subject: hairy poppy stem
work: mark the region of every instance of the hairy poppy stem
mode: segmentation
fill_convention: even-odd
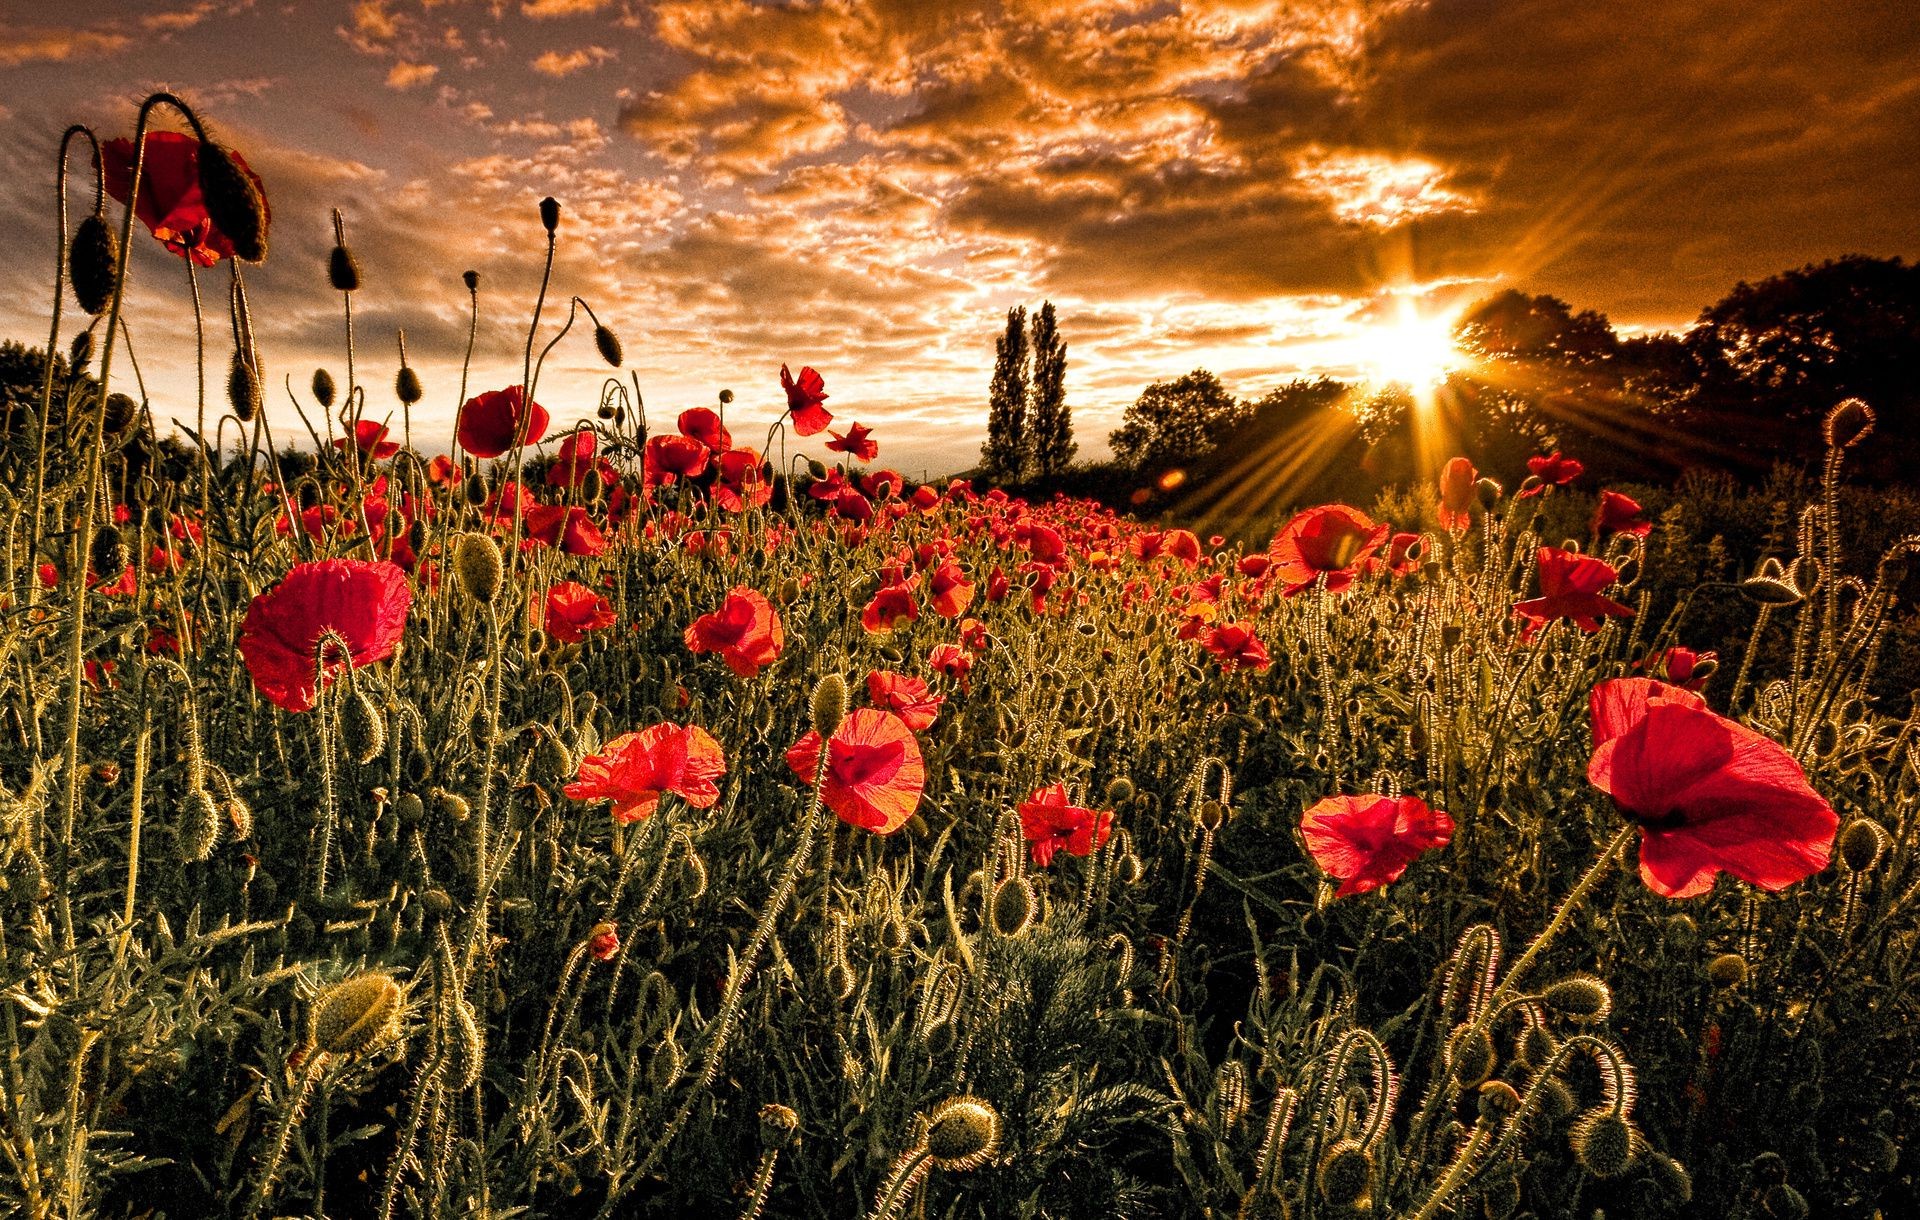
[[[1618,831],[1598,858],[1563,901],[1548,924],[1534,939],[1519,959],[1511,966],[1483,1009],[1487,1015],[1498,1011],[1501,1002],[1513,989],[1518,980],[1564,927],[1574,911],[1592,891],[1614,862],[1622,853],[1638,828],[1630,822]]]

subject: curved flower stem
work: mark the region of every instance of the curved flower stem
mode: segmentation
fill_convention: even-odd
[[[95,162],[100,162],[97,144],[90,130],[82,125],[73,125],[62,135],[58,162],[56,192],[57,206],[56,264],[51,324],[38,410],[35,477],[32,497],[33,549],[30,555],[37,561],[42,541],[46,448],[54,375],[54,354],[58,344],[64,290],[69,235],[65,202],[69,144],[78,135],[84,135],[95,147]],[[26,587],[26,603],[30,607],[36,604],[39,587],[35,574],[38,562],[30,562]],[[103,193],[104,168],[96,167],[96,204]]]
[[[1484,1116],[1476,1123],[1468,1140],[1455,1157],[1442,1179],[1414,1216],[1412,1220],[1433,1220],[1462,1182],[1491,1135],[1491,1120]]]
[[[1489,1021],[1519,979],[1563,928],[1573,912],[1592,891],[1614,862],[1623,852],[1638,828],[1630,822],[1620,830],[1603,850],[1600,856],[1565,898],[1546,927],[1537,935],[1519,959],[1511,966],[1483,1009],[1484,1019]]]
[[[914,1191],[925,1176],[930,1152],[923,1140],[919,1146],[903,1156],[878,1197],[870,1220],[887,1220],[910,1201]]]

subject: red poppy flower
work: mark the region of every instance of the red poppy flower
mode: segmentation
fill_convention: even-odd
[[[643,454],[644,481],[650,486],[671,484],[678,477],[694,478],[705,472],[710,455],[709,449],[696,439],[679,434],[661,434],[648,439]]]
[[[966,579],[964,572],[956,561],[948,558],[933,570],[928,577],[929,603],[938,615],[945,618],[959,617],[973,601],[975,585]]]
[[[777,659],[783,649],[784,635],[780,617],[766,597],[752,588],[736,587],[730,591],[720,609],[696,619],[684,632],[686,648],[697,654],[715,652],[739,676],[750,678]]]
[[[146,134],[139,198],[134,209],[138,219],[171,251],[204,267],[235,255],[230,239],[213,225],[200,190],[198,159],[199,142],[189,135],[155,130]],[[100,146],[107,194],[122,204],[128,201],[135,150],[131,139],[119,137]],[[228,150],[236,165],[251,178],[263,201],[267,198],[263,185],[239,153]]]
[[[1289,521],[1271,543],[1270,552],[1280,579],[1286,582],[1288,596],[1309,588],[1324,574],[1329,592],[1340,592],[1349,587],[1362,565],[1390,537],[1391,526],[1375,522],[1363,512],[1345,505],[1331,504],[1305,510]]]
[[[765,506],[771,500],[772,486],[766,476],[760,454],[750,446],[718,452],[713,458],[718,476],[712,488],[713,499],[724,509],[731,512],[745,512],[748,508]]]
[[[459,413],[457,436],[459,444],[475,457],[483,459],[498,457],[512,451],[523,417],[527,420],[524,444],[536,444],[545,434],[549,421],[548,412],[536,402],[530,403],[530,412],[522,406],[525,401],[523,388],[516,385],[500,390],[484,392],[468,400]]]
[[[864,462],[873,460],[877,456],[878,448],[877,443],[870,440],[871,429],[855,422],[844,436],[838,432],[830,432],[831,440],[826,443],[826,448],[833,451],[847,453],[856,460]]]
[[[1200,636],[1204,647],[1219,659],[1224,669],[1230,672],[1238,669],[1251,668],[1258,672],[1265,672],[1270,666],[1270,655],[1249,624],[1233,622],[1207,628]]]
[[[1516,603],[1513,609],[1515,615],[1524,619],[1523,638],[1530,638],[1548,622],[1562,618],[1571,619],[1584,632],[1597,632],[1604,617],[1632,617],[1632,609],[1599,593],[1617,578],[1617,571],[1602,560],[1554,547],[1539,547],[1537,554],[1541,597]]]
[[[964,693],[969,690],[971,669],[975,659],[973,654],[962,647],[952,644],[937,644],[930,650],[928,662],[929,668],[957,682]]]
[[[1063,849],[1073,856],[1087,857],[1110,838],[1113,815],[1111,811],[1100,811],[1069,804],[1064,783],[1057,782],[1032,792],[1018,807],[1024,837],[1028,841],[1033,861],[1041,867],[1048,867],[1056,852]]]
[[[569,431],[559,445],[552,465],[548,468],[545,478],[546,485],[557,487],[579,487],[590,477],[597,476],[606,487],[617,481],[617,474],[605,460],[596,458],[597,438],[593,432],[586,430]]]
[[[850,712],[827,742],[827,761],[822,783],[822,801],[844,822],[885,835],[896,831],[914,814],[923,793],[925,778],[924,760],[912,731],[898,715],[876,709],[862,708]],[[819,767],[820,734],[811,730],[785,754],[789,766],[803,782],[812,783]]]
[[[1418,567],[1422,557],[1423,535],[1407,532],[1397,532],[1392,535],[1385,564],[1387,570],[1396,576],[1408,576]]]
[[[935,722],[945,696],[932,693],[923,679],[887,671],[872,671],[867,678],[867,687],[870,699],[878,708],[895,713],[914,731],[924,731]]]
[[[1532,485],[1518,493],[1521,498],[1542,494],[1549,486],[1565,486],[1584,473],[1584,465],[1577,460],[1563,457],[1557,449],[1552,454],[1528,459],[1527,465],[1535,480]]]
[[[1650,534],[1653,524],[1644,517],[1641,505],[1623,494],[1609,490],[1602,490],[1591,527],[1600,536],[1617,533],[1622,533],[1644,538]]]
[[[802,437],[811,436],[827,428],[832,421],[832,415],[821,405],[829,395],[824,390],[824,379],[813,367],[803,367],[797,382],[784,363],[781,369],[781,384],[787,395],[789,413],[794,422],[795,432]]]
[[[1419,797],[1369,795],[1325,797],[1303,813],[1301,829],[1311,855],[1324,872],[1341,882],[1337,897],[1362,893],[1399,880],[1410,863],[1428,850],[1448,844],[1455,825],[1445,811],[1431,809]]]
[[[1698,691],[1704,688],[1718,664],[1717,652],[1709,651],[1701,653],[1682,646],[1673,646],[1635,667],[1641,668],[1652,678],[1689,691]]]
[[[975,618],[969,617],[963,619],[960,625],[960,643],[962,647],[977,652],[985,651],[990,643],[990,634],[984,622]]]
[[[604,962],[612,960],[619,953],[620,943],[616,923],[603,921],[594,925],[589,934],[588,947],[589,954],[594,961]]]
[[[1196,535],[1185,529],[1173,529],[1165,535],[1161,548],[1163,554],[1179,560],[1189,567],[1197,565],[1202,555],[1200,544]]]
[[[617,619],[612,607],[604,596],[577,582],[568,581],[554,585],[546,595],[543,628],[548,636],[563,643],[576,643],[583,639],[586,632],[611,626]]]
[[[436,455],[428,464],[427,473],[428,480],[436,486],[451,488],[459,484],[465,476],[457,464],[449,455]]]
[[[937,509],[941,501],[940,494],[928,485],[922,485],[914,490],[910,498],[915,507],[924,512],[931,512]]]
[[[1828,865],[1838,822],[1832,807],[1811,788],[1799,764],[1781,745],[1743,725],[1711,712],[1698,695],[1648,679],[1628,678],[1602,682],[1589,696],[1595,744],[1587,775],[1641,830],[1639,870],[1645,884],[1670,899],[1693,897],[1710,891],[1717,872],[1724,871],[1763,889],[1775,892],[1817,873]]]
[[[678,430],[683,436],[696,440],[709,449],[717,452],[732,449],[732,437],[718,414],[709,408],[697,407],[680,412],[677,422]]]
[[[567,554],[579,556],[597,556],[605,551],[608,541],[585,508],[578,506],[546,505],[529,501],[522,510],[527,542],[557,547]],[[504,515],[506,520],[511,520],[511,505]]]
[[[57,566],[50,562],[43,562],[37,569],[39,580],[43,588],[50,589],[57,587],[59,580],[59,572]]]
[[[672,792],[694,808],[711,808],[719,798],[716,779],[727,771],[726,759],[718,742],[700,727],[663,723],[617,737],[596,753],[581,760],[577,780],[562,789],[567,796],[580,801],[612,801],[615,820],[628,823],[652,815],[662,795]]]
[[[1440,499],[1437,512],[1440,527],[1447,530],[1465,530],[1471,523],[1470,515],[1478,473],[1470,460],[1464,457],[1455,457],[1445,464],[1439,477]]]
[[[862,612],[861,621],[865,631],[876,634],[884,634],[900,628],[917,619],[919,611],[915,595],[916,575],[903,581],[892,581],[882,586],[874,595]]]
[[[399,452],[400,444],[387,439],[390,430],[387,426],[376,421],[363,419],[355,423],[355,434],[354,438],[340,437],[333,441],[333,447],[345,449],[351,446],[379,461],[388,458]]]
[[[390,658],[403,636],[412,598],[405,573],[391,562],[329,559],[295,565],[277,586],[253,598],[243,621],[238,647],[256,685],[265,697],[287,711],[301,712],[312,708],[317,697],[316,670],[324,652],[325,668],[320,684],[327,686],[347,659],[340,651],[343,640],[353,665],[362,666]]]

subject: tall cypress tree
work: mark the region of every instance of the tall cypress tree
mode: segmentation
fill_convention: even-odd
[[[1035,320],[1032,333],[1033,371],[1030,392],[1029,425],[1034,470],[1041,478],[1056,475],[1068,468],[1075,451],[1070,410],[1064,399],[1064,380],[1067,346],[1058,333],[1054,306],[1047,300]]]
[[[1016,481],[1023,477],[1028,448],[1027,413],[1030,354],[1026,333],[1026,311],[1022,305],[1009,309],[1005,334],[996,343],[996,365],[990,389],[988,436],[982,451],[982,464],[991,476],[1008,481]]]

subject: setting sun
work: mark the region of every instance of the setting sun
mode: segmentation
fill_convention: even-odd
[[[1381,384],[1402,384],[1417,396],[1430,392],[1463,363],[1463,356],[1453,337],[1453,319],[1449,316],[1422,315],[1412,300],[1401,299],[1394,317],[1362,335],[1363,361],[1370,376]]]

